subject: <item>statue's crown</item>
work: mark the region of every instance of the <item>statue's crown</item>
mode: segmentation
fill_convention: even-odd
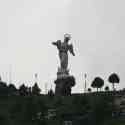
[[[70,38],[71,40],[71,35],[70,34],[66,34],[65,33],[64,38]]]

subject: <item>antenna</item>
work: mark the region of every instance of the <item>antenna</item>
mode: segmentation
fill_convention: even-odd
[[[84,92],[85,93],[86,93],[86,89],[87,85],[86,84],[87,74],[85,72],[84,76],[85,80]]]

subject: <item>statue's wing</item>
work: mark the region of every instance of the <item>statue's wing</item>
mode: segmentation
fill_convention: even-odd
[[[72,55],[75,56],[74,50],[73,49],[73,45],[71,43],[69,46],[69,50]]]

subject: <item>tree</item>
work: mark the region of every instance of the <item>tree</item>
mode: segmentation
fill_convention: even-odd
[[[102,87],[104,84],[104,80],[102,78],[98,77],[96,77],[92,82],[91,86],[94,88],[97,88],[97,92],[98,92],[98,88],[102,88]]]
[[[32,95],[32,87],[28,87],[28,95]]]
[[[105,88],[105,91],[109,91],[109,87],[107,85]]]
[[[116,73],[113,73],[109,76],[108,80],[111,84],[112,83],[113,90],[115,90],[115,83],[119,83],[120,82],[120,78],[119,77]]]
[[[92,91],[91,88],[88,88],[88,92],[90,93]]]
[[[20,95],[24,96],[28,95],[28,88],[23,84],[19,87],[19,91]]]
[[[32,88],[32,94],[35,95],[40,95],[41,89],[39,88],[37,83],[36,82]]]
[[[8,94],[12,95],[15,94],[16,94],[17,90],[14,84],[9,84],[8,87]]]
[[[8,91],[7,84],[1,80],[1,77],[0,80],[0,95],[7,95]]]
[[[55,96],[54,95],[54,93],[52,89],[51,88],[48,92],[48,95],[51,97]]]

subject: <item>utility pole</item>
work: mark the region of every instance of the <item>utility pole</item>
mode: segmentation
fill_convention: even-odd
[[[48,90],[47,89],[48,85],[49,84],[45,83],[45,93],[46,95]]]
[[[38,81],[38,75],[39,74],[35,73],[35,83],[39,82]]]
[[[87,74],[85,72],[84,76],[85,80],[84,89],[84,93],[88,92],[87,91],[86,89],[87,85],[86,84]]]
[[[52,90],[52,83],[51,86],[50,90]]]

